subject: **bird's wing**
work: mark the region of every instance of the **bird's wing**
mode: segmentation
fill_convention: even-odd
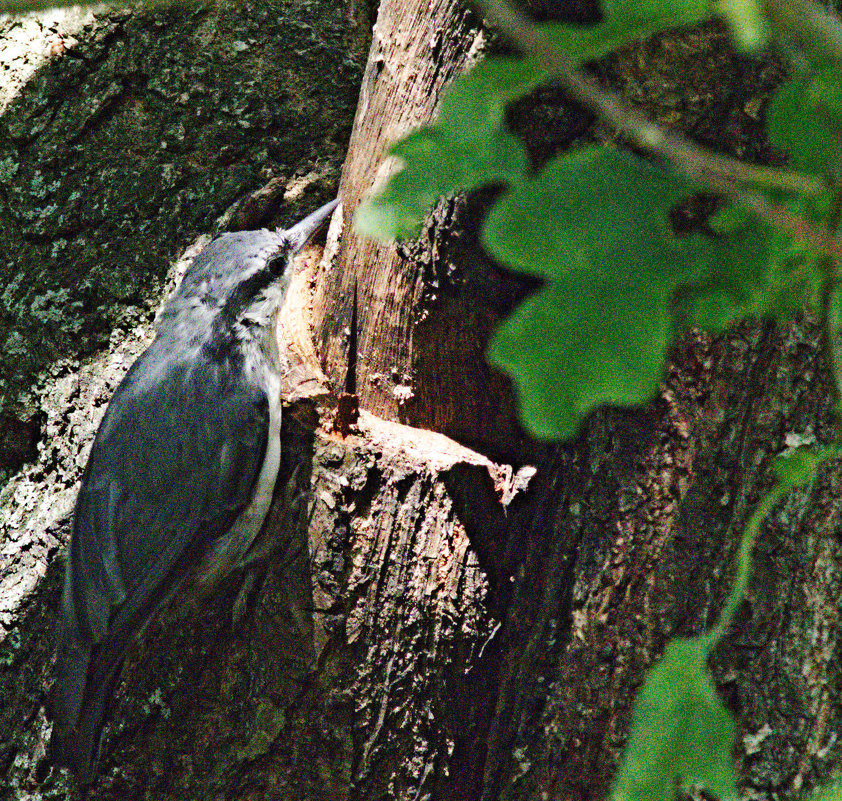
[[[239,372],[226,364],[200,357],[191,359],[161,358],[166,341],[160,339],[140,357],[114,395],[93,446],[76,508],[69,569],[70,604],[81,634],[94,645],[120,628],[133,629],[136,619],[166,595],[181,564],[196,560],[207,544],[229,528],[249,499],[264,457],[269,423],[268,401],[263,391],[241,379]]]
[[[50,749],[54,762],[70,767],[83,782],[89,779],[107,704],[128,644],[150,612],[175,588],[189,567],[197,563],[209,544],[228,529],[249,501],[264,458],[269,428],[268,400],[263,391],[245,381],[236,369],[194,353],[189,360],[167,351],[167,338],[160,338],[135,363],[113,397],[94,442],[77,503],[58,634],[56,683],[52,701],[54,726]]]

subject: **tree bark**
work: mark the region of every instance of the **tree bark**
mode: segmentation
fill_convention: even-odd
[[[494,327],[535,286],[494,266],[478,247],[477,234],[490,192],[440,203],[416,243],[378,246],[355,235],[350,218],[359,201],[392,167],[383,155],[394,138],[434,117],[443,86],[488,49],[477,19],[450,0],[384,2],[380,7],[339,189],[342,203],[320,261],[313,252],[302,266],[278,329],[288,360],[282,479],[266,530],[279,544],[251,595],[241,594],[242,576],[234,576],[201,608],[175,600],[131,649],[104,741],[100,773],[87,798],[497,799],[585,799],[605,797],[623,749],[634,692],[670,637],[697,633],[714,620],[727,592],[737,538],[752,504],[770,481],[770,458],[793,443],[832,440],[829,394],[815,326],[804,317],[784,326],[749,321],[715,340],[697,331],[675,345],[659,396],[645,409],[601,409],[570,444],[539,444],[522,434],[508,381],[487,367],[482,355]],[[827,777],[838,760],[838,638],[840,468],[832,467],[809,489],[795,492],[771,517],[758,544],[750,597],[711,664],[718,687],[739,724],[737,756],[747,798],[787,798]],[[119,328],[109,355],[59,373],[9,412],[20,425],[42,420],[37,456],[19,447],[2,503],[4,640],[0,647],[1,751],[8,798],[79,797],[73,782],[44,762],[51,633],[75,479],[110,389],[147,340],[148,327],[128,338]],[[723,31],[709,27],[632,47],[593,69],[660,120],[743,157],[769,161],[756,113],[782,73],[775,61],[745,62],[730,50]],[[523,136],[537,168],[569,144],[607,134],[551,88],[512,108],[509,123]],[[153,43],[157,14],[107,22],[117,53]],[[6,115],[6,148],[15,147],[25,173],[33,156],[13,134],[38,120],[35,89]],[[267,192],[315,199],[331,182],[285,171]],[[262,225],[265,194],[231,210],[222,225]],[[190,216],[192,232],[231,205],[212,194]],[[303,137],[338,148],[350,117],[318,134],[309,127]],[[193,20],[199,41],[209,42],[207,8]],[[2,213],[26,218],[13,202],[24,190],[9,189]],[[115,117],[144,105],[134,78],[132,95]],[[243,34],[218,40],[225,53],[238,41],[263,52]],[[180,243],[190,238],[172,222],[164,227]],[[243,596],[249,601],[234,625],[231,610]],[[80,127],[83,141],[99,129]],[[148,87],[161,80],[150,66]],[[24,257],[8,258],[20,273]],[[84,330],[109,330],[100,320]],[[587,7],[567,10],[588,19]]]

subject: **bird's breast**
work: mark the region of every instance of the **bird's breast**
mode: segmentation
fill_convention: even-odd
[[[281,446],[280,439],[282,408],[280,358],[273,327],[261,330],[257,337],[240,339],[240,352],[242,368],[248,381],[265,393],[268,403],[269,419],[266,431],[265,456],[251,493],[250,501],[239,515],[230,529],[219,537],[211,548],[203,566],[198,572],[198,590],[200,594],[209,593],[229,573],[242,563],[261,529],[270,508],[281,460]]]

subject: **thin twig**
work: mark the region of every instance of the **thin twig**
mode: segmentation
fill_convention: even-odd
[[[744,162],[739,160],[715,155],[714,157],[722,162],[720,175],[731,179],[742,185],[751,186],[760,189],[774,189],[797,194],[816,196],[827,192],[828,187],[825,181],[816,176],[792,170],[772,167]],[[704,155],[709,155],[703,151]]]
[[[842,23],[837,16],[811,0],[765,0],[765,10],[774,24],[792,37],[805,50],[824,59],[835,67],[836,71],[842,71]],[[835,325],[839,311],[833,307],[839,304],[838,263],[828,254],[818,262],[823,276],[822,289],[819,309],[822,328],[822,342],[826,360],[832,375],[832,385],[833,407],[838,427],[842,422],[841,408],[842,392],[842,358],[840,338],[841,333]],[[837,180],[833,188],[832,201],[827,228],[829,233],[837,233],[842,223],[842,187]],[[839,175],[841,165],[837,164],[833,174]]]
[[[777,228],[786,231],[795,238],[827,253],[842,258],[842,245],[836,239],[807,220],[791,213],[781,206],[770,201],[759,193],[747,188],[743,183],[754,183],[759,174],[741,162],[709,152],[679,134],[668,132],[626,104],[620,96],[601,87],[592,79],[578,71],[573,61],[555,46],[551,38],[503,0],[475,0],[487,18],[500,28],[552,78],[558,79],[574,99],[594,111],[637,144],[674,165],[688,177],[742,204]],[[812,185],[807,176],[800,176],[804,186]]]
[[[831,374],[831,385],[832,407],[838,431],[840,423],[840,399],[842,395],[842,354],[840,354],[840,332],[836,325],[838,321],[838,309],[834,308],[838,302],[837,262],[831,255],[825,255],[817,261],[822,274],[822,285],[819,309],[822,334],[822,347],[826,364]],[[837,232],[842,222],[842,187],[837,186],[833,195],[828,222],[828,231]]]
[[[790,487],[778,483],[761,498],[744,527],[736,559],[736,567],[734,585],[716,623],[704,635],[708,645],[711,649],[725,636],[733,621],[736,612],[746,593],[751,573],[752,553],[762,524],[774,507],[786,496]]]

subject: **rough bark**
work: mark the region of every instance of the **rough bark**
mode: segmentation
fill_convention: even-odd
[[[828,394],[815,327],[803,318],[781,328],[750,322],[715,340],[698,333],[677,344],[659,396],[646,409],[597,412],[576,440],[563,446],[533,443],[520,432],[508,383],[486,367],[481,354],[494,325],[533,287],[492,265],[477,246],[477,232],[488,194],[440,204],[417,242],[401,247],[374,246],[354,235],[349,219],[359,200],[390,167],[381,160],[391,139],[434,115],[442,87],[484,50],[484,37],[476,19],[449,1],[386,3],[381,6],[341,183],[342,219],[331,228],[324,258],[302,268],[280,328],[289,361],[283,479],[267,530],[280,541],[236,626],[230,622],[243,577],[234,575],[204,607],[176,600],[131,650],[105,739],[100,776],[87,798],[496,799],[604,798],[621,753],[635,690],[669,637],[697,632],[714,619],[727,590],[735,542],[750,506],[770,481],[769,459],[790,444],[831,438]],[[839,469],[829,468],[811,488],[792,494],[762,532],[749,602],[712,663],[718,686],[740,725],[738,756],[748,798],[787,798],[827,776],[838,760],[838,703]],[[70,508],[85,449],[111,389],[148,337],[148,328],[122,323],[107,354],[78,367],[67,331],[60,370],[35,384],[21,371],[23,398],[10,407],[18,423],[7,469],[16,472],[2,498],[4,639],[0,649],[0,764],[10,798],[76,798],[78,789],[43,760],[52,627]],[[749,63],[732,53],[721,30],[709,28],[632,47],[594,69],[661,120],[747,158],[772,159],[758,131],[758,110],[782,71],[771,61]],[[249,70],[274,62],[244,34],[207,38],[208,20],[237,20],[220,7],[103,18],[88,31],[100,61],[137,76],[142,51],[146,80],[116,84],[158,91],[177,37],[169,34],[176,18],[196,29],[210,64],[241,40],[254,55]],[[158,259],[132,290],[133,313],[85,317],[82,353],[92,353],[114,321],[149,319],[168,254],[208,227],[257,173],[225,192],[173,193],[163,170],[150,180],[172,211]],[[58,59],[7,112],[4,147],[16,148],[21,188],[5,189],[3,213],[27,234],[3,251],[14,275],[47,254],[58,229],[37,235],[37,197],[35,152],[14,133],[39,124]],[[536,167],[572,142],[606,135],[591,119],[548,88],[511,110],[510,124],[525,137]],[[272,193],[302,194],[311,207],[331,184],[323,175],[309,192],[307,170],[280,169],[283,147],[307,157],[342,142],[344,100],[320,112],[305,103],[298,151],[262,130],[252,147],[275,147]],[[150,229],[108,251],[92,237],[128,226],[132,209],[116,207],[116,220],[67,237],[69,247],[109,253],[98,273],[117,310],[133,246],[149,254]],[[67,179],[91,187],[78,207],[107,220],[124,187],[111,191],[95,166],[84,182],[71,169]],[[115,160],[122,140],[97,140],[101,125],[144,107],[135,94],[75,133]],[[259,224],[268,197],[260,195],[229,213],[220,225]],[[207,183],[241,169],[251,145],[201,175]],[[299,63],[283,87],[323,82]],[[263,23],[296,26],[290,5],[272,11]],[[356,419],[336,396],[354,388],[362,411]],[[278,73],[266,67],[254,90],[268,92]],[[31,373],[58,358],[35,348]],[[185,163],[216,152],[198,147],[185,153]],[[31,436],[38,443],[36,456],[17,444]],[[67,144],[66,125],[45,141]],[[21,292],[31,278],[18,279],[4,298]],[[327,7],[307,20],[338,20]],[[34,300],[30,317],[52,320]],[[583,20],[591,13],[584,5],[567,9]],[[71,281],[61,310],[77,300]],[[64,152],[56,143],[44,163]]]
[[[387,418],[453,435],[455,427],[462,425],[469,441],[468,432],[482,429],[488,415],[499,416],[498,395],[455,393],[453,387],[489,386],[490,378],[478,347],[488,326],[465,305],[450,315],[452,303],[447,305],[450,337],[428,336],[423,323],[438,294],[453,292],[447,256],[436,252],[439,243],[425,243],[425,247],[385,245],[363,238],[348,227],[340,246],[337,268],[325,273],[318,282],[314,306],[314,325],[326,368],[336,391],[342,391],[349,369],[362,407]],[[458,1],[428,3],[421,0],[391,0],[381,3],[340,191],[348,218],[364,196],[383,183],[395,166],[386,149],[398,138],[434,117],[443,88],[482,55],[486,39],[477,19]],[[460,230],[461,225],[438,219],[428,227],[428,236]],[[351,319],[355,313],[357,323],[351,364]],[[428,342],[446,349],[425,353]],[[456,396],[469,401],[454,408]],[[487,428],[505,436],[498,424]]]
[[[0,342],[0,460],[0,477],[5,485],[0,498],[0,620],[3,654],[0,676],[0,797],[29,797],[42,791],[46,701],[61,562],[75,490],[90,442],[113,388],[151,336],[151,323],[161,296],[184,265],[171,265],[187,243],[215,228],[289,223],[333,196],[352,121],[370,33],[368,4],[270,2],[176,6],[150,11],[52,12],[45,17],[2,20],[3,91],[0,124]],[[224,216],[222,212],[271,180],[276,203],[263,201]],[[62,796],[64,783],[50,779],[43,792]]]
[[[3,365],[0,377],[0,412],[3,416],[2,478],[33,455],[43,419],[37,398],[54,380],[106,346],[113,330],[129,330],[148,323],[174,256],[198,235],[209,232],[226,208],[275,177],[285,181],[287,193],[281,222],[290,222],[318,197],[329,198],[345,151],[369,34],[367,5],[314,3],[307,7],[282,0],[260,3],[174,6],[150,12],[52,12],[43,22],[30,18],[3,21],[4,84],[0,133],[0,280],[4,289],[0,323]]]

